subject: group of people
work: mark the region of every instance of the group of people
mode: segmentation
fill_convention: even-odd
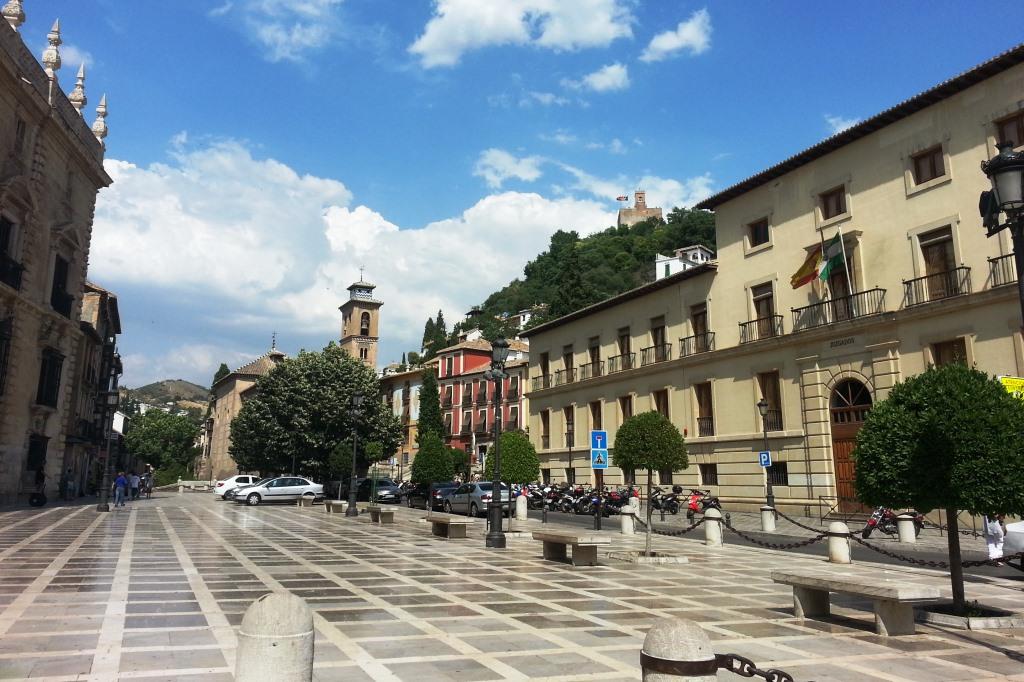
[[[119,471],[112,485],[114,496],[114,507],[124,507],[126,501],[137,500],[143,494],[150,498],[153,488],[153,477],[151,473],[147,473],[141,476],[132,471],[126,475],[124,471]]]

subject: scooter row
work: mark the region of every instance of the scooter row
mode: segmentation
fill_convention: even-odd
[[[567,513],[592,514],[599,504],[605,517],[620,513],[623,506],[627,505],[631,497],[639,497],[639,490],[632,486],[616,488],[587,488],[565,484],[532,484],[525,486],[529,509],[541,510],[545,507]],[[720,501],[707,490],[691,489],[684,496],[684,488],[675,485],[669,493],[658,487],[652,488],[650,499],[652,509],[676,515],[685,503],[687,517],[692,519],[696,514],[703,514],[709,508],[721,509]],[[518,490],[513,493],[519,495]]]

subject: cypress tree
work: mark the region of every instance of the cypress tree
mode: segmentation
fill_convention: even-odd
[[[432,369],[425,369],[419,395],[419,414],[417,422],[417,444],[421,446],[423,436],[427,433],[432,433],[443,439],[444,429],[440,405],[437,378]]]

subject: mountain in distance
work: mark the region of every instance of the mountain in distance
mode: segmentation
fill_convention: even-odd
[[[122,387],[127,395],[140,402],[155,406],[166,407],[169,402],[180,409],[197,408],[204,409],[209,397],[209,388],[181,379],[165,379],[134,389]]]

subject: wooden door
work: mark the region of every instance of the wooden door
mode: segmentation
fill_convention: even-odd
[[[857,501],[855,482],[855,465],[852,455],[856,442],[856,436],[871,408],[872,400],[869,389],[857,380],[846,380],[839,383],[833,391],[830,401],[831,429],[836,492],[841,512],[862,512],[868,509]]]

